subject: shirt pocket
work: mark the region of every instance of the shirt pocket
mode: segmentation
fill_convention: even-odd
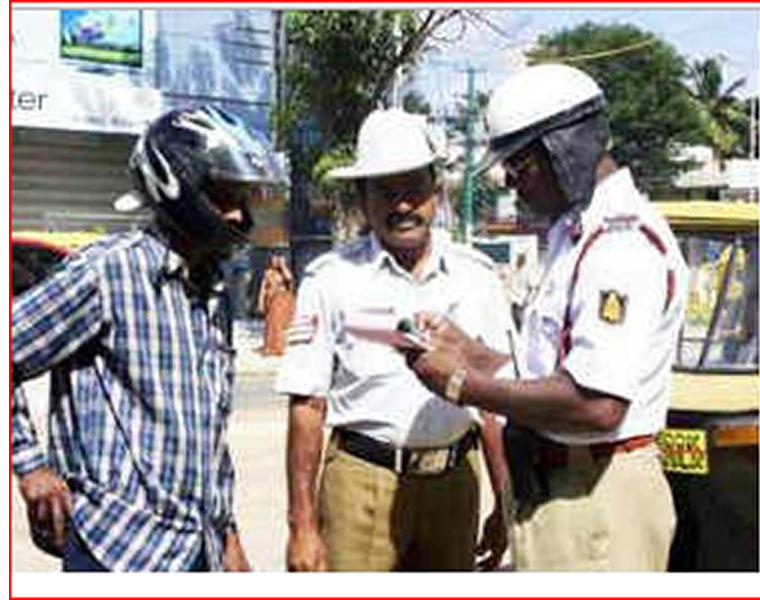
[[[374,318],[366,316],[381,312],[370,309],[360,309],[346,312],[339,327],[336,343],[336,351],[340,368],[346,371],[350,375],[361,378],[372,378],[386,376],[405,368],[405,361],[402,353],[391,346],[381,342],[370,341],[346,329],[345,325],[346,321],[354,324],[361,322],[374,329],[393,329],[397,320],[396,316],[389,313],[388,317]]]

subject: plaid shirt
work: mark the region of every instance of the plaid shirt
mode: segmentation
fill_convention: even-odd
[[[110,570],[187,570],[205,546],[210,569],[220,570],[224,531],[234,526],[232,514],[233,469],[225,434],[232,401],[233,359],[229,305],[220,281],[204,296],[188,279],[185,264],[155,232],[145,231],[110,237],[71,258],[56,274],[12,303],[12,467],[18,476],[48,464],[66,478],[75,500],[71,522],[94,556]],[[20,383],[52,368],[48,456],[37,439]]]

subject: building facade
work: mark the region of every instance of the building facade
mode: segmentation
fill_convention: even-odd
[[[11,127],[12,230],[93,230],[112,231],[130,227],[134,220],[113,212],[112,201],[131,187],[125,165],[133,143],[147,122],[170,108],[210,103],[233,110],[253,127],[268,131],[275,87],[274,11],[267,10],[59,10],[15,8],[11,12],[12,43],[11,54]],[[262,208],[264,214],[257,215],[259,246],[274,246],[286,244],[285,195],[275,205]]]

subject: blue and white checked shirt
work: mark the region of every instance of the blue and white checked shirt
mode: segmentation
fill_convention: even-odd
[[[205,546],[210,569],[220,570],[224,531],[234,525],[232,513],[233,466],[225,437],[233,391],[233,357],[229,304],[220,281],[204,300],[188,280],[184,262],[155,232],[142,231],[110,237],[72,257],[57,273],[13,302],[12,312],[12,467],[18,476],[47,464],[65,477],[74,495],[72,523],[95,557],[110,570],[168,571],[187,570]],[[37,439],[20,382],[51,369],[49,457]]]

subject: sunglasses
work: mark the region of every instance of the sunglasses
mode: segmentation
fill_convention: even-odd
[[[519,179],[529,174],[537,172],[540,167],[538,154],[536,149],[531,149],[502,163],[506,176],[506,184],[509,186],[515,185]]]
[[[421,188],[409,188],[403,189],[385,188],[374,185],[371,189],[371,194],[389,205],[394,205],[403,201],[411,203],[414,203],[426,200],[438,191],[438,186],[434,185]]]

